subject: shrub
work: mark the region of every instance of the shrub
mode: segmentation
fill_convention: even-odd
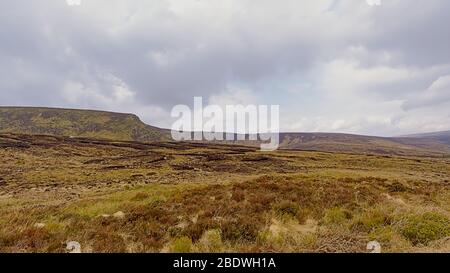
[[[263,225],[256,219],[243,217],[239,217],[235,219],[226,220],[221,223],[221,227],[223,238],[224,240],[235,241],[233,242],[240,241],[247,241],[254,242],[258,236],[259,230]]]
[[[199,240],[202,236],[204,232],[210,229],[214,229],[219,227],[219,224],[213,220],[213,216],[206,217],[205,215],[201,215],[197,220],[196,223],[193,223],[189,225],[182,230],[182,234],[190,238],[195,242]]]
[[[163,243],[159,240],[156,239],[152,237],[143,237],[138,239],[141,239],[138,241],[142,244],[140,252],[156,252],[163,247]]]
[[[351,228],[358,231],[370,232],[377,228],[390,225],[392,222],[391,216],[388,211],[386,211],[381,208],[375,208],[377,209],[370,210],[355,218],[354,222],[352,223]]]
[[[34,228],[29,228],[23,231],[17,238],[19,241],[15,243],[21,246],[28,251],[33,252],[51,252],[49,253],[57,252],[61,252],[62,248],[60,243],[61,237],[61,233],[50,232],[47,228],[38,228],[32,227]],[[8,243],[7,239],[6,241],[2,243]],[[14,238],[13,236],[9,238]]]
[[[181,236],[183,233],[183,228],[178,226],[172,226],[174,227],[169,227],[168,230],[169,236],[173,238],[177,238]]]
[[[236,201],[236,202],[240,202],[244,200],[245,200],[245,193],[242,189],[238,188],[236,189],[235,190],[232,195],[232,199]]]
[[[304,224],[308,219],[311,213],[312,212],[308,209],[300,209],[297,214],[297,219],[300,224]]]
[[[396,181],[393,183],[388,185],[387,188],[390,192],[405,192],[409,189],[406,186],[401,183],[397,181]]]
[[[175,239],[170,246],[170,251],[174,253],[190,253],[192,248],[192,240],[186,236]]]
[[[289,216],[296,217],[299,212],[300,208],[299,205],[291,201],[282,201],[282,202],[275,205],[274,208],[277,213],[281,216]]]
[[[350,212],[344,209],[336,207],[331,209],[327,210],[323,219],[325,224],[341,224],[345,222],[346,220],[351,219],[352,216]]]
[[[111,233],[105,232],[97,232],[94,236],[93,252],[106,253],[124,253],[127,251],[125,242],[123,238],[119,235]]]
[[[420,244],[426,244],[432,241],[440,239],[445,237],[450,236],[450,220],[446,216],[436,213],[432,212],[428,212],[421,215],[412,215],[407,217],[401,222],[400,227],[400,231],[402,235],[415,245]]]
[[[387,243],[392,241],[394,236],[394,232],[392,228],[393,227],[383,227],[375,229],[369,233],[369,236],[370,240],[373,240],[384,243]]]
[[[256,238],[256,243],[259,245],[264,245],[268,243],[269,239],[271,236],[271,232],[268,230],[263,230],[259,232]]]
[[[16,244],[20,237],[19,234],[15,233],[9,232],[8,233],[0,231],[0,252],[3,252],[3,248],[14,246]]]
[[[205,232],[201,238],[198,243],[198,246],[199,250],[206,252],[219,252],[223,247],[222,237],[221,232],[218,228],[213,230],[209,230]]]

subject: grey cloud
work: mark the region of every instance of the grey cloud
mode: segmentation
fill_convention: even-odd
[[[42,0],[38,1],[19,0],[7,2],[8,8],[0,10],[0,98],[2,104],[97,107],[115,110],[159,106],[168,111],[173,104],[190,103],[194,95],[207,97],[225,92],[229,86],[240,85],[250,89],[264,101],[269,101],[276,97],[282,97],[290,103],[299,103],[297,108],[308,107],[288,91],[282,89],[262,92],[262,87],[277,82],[289,89],[288,81],[294,85],[311,84],[309,93],[317,92],[316,98],[326,96],[327,92],[337,92],[341,102],[368,103],[375,97],[377,101],[404,100],[404,111],[417,105],[417,100],[423,100],[423,93],[439,76],[450,74],[450,33],[446,29],[449,22],[450,4],[447,0],[416,1],[404,0],[382,1],[382,6],[374,8],[359,0],[337,1],[304,1],[290,0],[278,1],[260,0],[257,5],[248,0],[233,0],[222,2],[199,0],[172,1],[168,0],[100,0],[84,1],[81,7],[69,7],[62,1]],[[318,73],[337,60],[356,63],[354,70],[362,73],[349,73],[342,81],[357,81],[357,75],[378,78],[375,82],[364,81],[356,86],[358,95],[347,90],[322,89],[330,79]],[[403,71],[411,75],[388,81],[372,71],[381,67]],[[133,95],[134,102],[115,100],[116,81],[120,81]],[[343,105],[330,105],[326,114],[330,124]],[[79,97],[67,96],[68,85],[80,92]],[[365,112],[347,114],[361,116],[356,122],[364,123]],[[441,99],[429,99],[427,105],[439,104]],[[368,97],[364,102],[354,96]],[[388,130],[377,127],[382,135]],[[288,115],[298,115],[294,108]],[[307,103],[315,103],[313,97]]]
[[[378,14],[374,18],[372,30],[373,36],[369,38],[368,47],[377,50],[386,50],[394,53],[396,64],[419,66],[426,66],[448,64],[450,61],[450,53],[447,48],[450,44],[450,34],[447,27],[449,22],[450,12],[450,2],[443,0],[432,0],[425,3],[421,1],[396,0],[398,1],[383,1],[383,7],[378,9]]]
[[[434,107],[442,105],[450,102],[450,75],[440,77],[428,88],[418,95],[406,101],[402,107],[406,110],[411,110],[416,108],[427,107]]]

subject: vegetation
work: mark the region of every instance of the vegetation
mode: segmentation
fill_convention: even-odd
[[[132,114],[124,114],[99,111],[44,108],[8,107],[0,107],[0,133],[12,133],[27,134],[50,135],[99,138],[104,139],[128,141],[150,141],[167,140],[169,136],[167,131],[147,125],[140,121],[138,117]]]
[[[432,241],[438,240],[448,236],[450,236],[450,219],[446,216],[442,214],[433,212],[427,212],[421,215],[411,215],[405,218],[400,228],[401,234],[414,244],[426,244]]]
[[[0,107],[0,133],[30,134],[72,137],[82,137],[113,140],[146,142],[171,140],[169,131],[144,124],[136,115],[98,111],[49,108],[13,107]],[[361,154],[375,154],[387,156],[411,156],[448,157],[450,153],[450,135],[447,131],[442,133],[429,134],[398,138],[389,138],[343,134],[311,133],[284,133],[280,135],[280,146],[284,149],[290,149]],[[229,141],[228,144],[236,144],[254,146],[259,146],[260,142],[250,141]]]
[[[66,252],[65,245],[69,240],[81,242],[83,252],[328,252],[365,252],[368,241],[376,240],[382,243],[382,252],[450,252],[450,183],[450,158],[383,156],[300,151],[283,151],[263,153],[249,147],[196,143],[142,143],[44,136],[34,136],[5,134],[0,136],[0,156],[4,159],[0,163],[0,252]]]

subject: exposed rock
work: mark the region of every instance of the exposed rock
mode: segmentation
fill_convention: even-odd
[[[124,219],[125,217],[125,213],[121,211],[119,211],[115,213],[114,212],[113,217],[114,217],[118,219]]]
[[[33,226],[36,228],[40,228],[40,229],[45,227],[46,225],[43,223],[35,223]]]

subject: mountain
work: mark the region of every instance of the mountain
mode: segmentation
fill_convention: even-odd
[[[423,138],[419,137],[415,138],[399,137],[378,137],[348,134],[330,133],[282,133],[280,136],[280,147],[284,149],[314,150],[319,151],[342,152],[375,154],[398,155],[446,155],[450,154],[450,143],[441,140],[437,138]]]
[[[450,131],[442,131],[440,132],[427,133],[408,135],[404,136],[404,138],[411,139],[427,139],[440,141],[444,143],[450,144]]]
[[[135,115],[100,111],[47,108],[22,107],[0,107],[0,133],[13,133],[22,134],[45,135],[84,137],[105,139],[127,141],[139,141],[143,142],[152,141],[167,140],[169,136],[168,131],[145,124]]]
[[[170,131],[145,124],[134,114],[115,113],[102,111],[47,108],[19,107],[0,107],[0,134],[10,133],[17,134],[68,136],[123,141],[150,142],[155,141],[171,141]],[[396,155],[407,156],[411,155],[430,156],[448,156],[450,152],[450,132],[443,132],[388,138],[347,134],[329,133],[280,133],[280,148],[287,150],[301,150],[366,154]],[[222,141],[226,144],[239,144],[253,146],[259,146],[260,142],[242,141]]]

